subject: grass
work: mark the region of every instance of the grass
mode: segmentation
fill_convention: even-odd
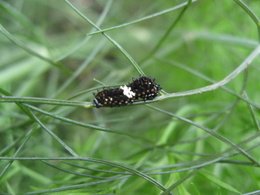
[[[192,0],[160,1],[84,1],[32,1],[8,1],[0,0],[0,136],[0,194],[92,194],[107,195],[158,194],[162,195],[177,194],[258,194],[260,188],[259,153],[260,137],[259,66],[260,44],[260,9],[258,1],[235,0],[213,1]],[[95,108],[92,102],[94,94],[105,86],[117,86],[128,82],[140,75],[152,76],[163,88],[160,95],[153,100],[119,108]]]

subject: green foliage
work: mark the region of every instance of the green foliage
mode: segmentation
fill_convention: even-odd
[[[184,195],[203,194],[237,194],[256,193],[260,186],[259,156],[260,134],[259,117],[260,101],[259,91],[260,19],[260,8],[258,0],[224,0],[220,1],[208,0],[144,1],[87,0],[81,1],[0,0],[0,187],[0,194],[94,194],[105,195],[159,194],[163,195],[176,194]],[[93,104],[93,94],[105,87],[119,86],[142,74],[153,77],[163,88],[160,96],[153,100],[119,108],[95,108]]]

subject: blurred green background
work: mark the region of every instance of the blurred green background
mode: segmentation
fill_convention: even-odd
[[[259,76],[259,57],[255,56],[249,67],[223,87],[204,93],[197,92],[191,95],[175,98],[173,94],[210,85],[223,79],[241,65],[254,49],[260,53],[259,45],[260,35],[260,0],[199,0],[195,1],[177,0],[165,1],[73,0],[69,1],[59,0],[0,0],[0,109],[0,194],[92,194],[105,195],[190,194],[259,194],[260,184],[259,158],[260,130],[259,125],[260,109]],[[95,108],[91,106],[93,94],[105,87],[124,84],[139,76],[142,71],[160,84],[163,90],[159,97],[151,104],[142,103],[137,105],[114,108]],[[105,34],[97,30],[94,25],[104,29]]]

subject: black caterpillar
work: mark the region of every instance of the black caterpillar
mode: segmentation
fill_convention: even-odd
[[[133,80],[130,84],[118,87],[118,88],[105,89],[95,94],[95,98],[93,101],[93,103],[97,108],[102,107],[112,107],[123,106],[131,104],[134,102],[141,101],[151,100],[155,98],[158,94],[161,89],[160,85],[155,82],[155,80],[145,76],[142,76],[138,78]]]

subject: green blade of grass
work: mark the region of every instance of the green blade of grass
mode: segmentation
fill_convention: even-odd
[[[120,52],[128,59],[140,75],[145,75],[144,73],[140,67],[134,59],[122,46],[109,36],[107,34],[103,33],[102,34],[120,51]],[[94,27],[98,30],[102,30],[100,28],[87,17],[78,10],[73,4],[68,1],[70,0],[65,0],[66,3],[80,16]]]
[[[258,37],[260,43],[260,20],[254,12],[241,0],[232,0],[236,3],[246,12],[256,25],[257,27],[258,33]]]
[[[224,182],[220,179],[215,176],[214,176],[209,173],[204,171],[205,172],[199,174],[202,174],[212,182],[216,184],[222,188],[223,188],[231,192],[238,194],[242,194],[242,192],[241,192],[234,187],[225,182]]]
[[[45,61],[61,70],[65,73],[67,74],[70,73],[70,69],[69,69],[62,64],[58,63],[59,62],[54,62],[54,61],[36,52],[32,49],[28,47],[26,47],[26,44],[18,40],[9,32],[7,30],[1,23],[0,25],[0,31],[6,38],[17,46],[21,48],[25,51],[31,55],[36,57],[44,61]]]
[[[146,20],[152,19],[152,18],[160,16],[171,12],[179,9],[188,5],[190,0],[189,0],[186,2],[182,3],[178,5],[164,10],[147,16],[143,17],[133,21],[124,23],[125,24],[118,25],[108,28],[98,30],[92,33],[87,34],[89,35],[89,36],[105,32],[117,29],[131,25],[137,23],[142,22]],[[191,2],[193,3],[197,1],[198,0],[192,0]]]
[[[0,160],[24,160],[22,161],[31,160],[67,160],[71,161],[72,160],[83,161],[101,164],[105,165],[109,167],[115,167],[126,171],[143,179],[147,181],[162,191],[164,191],[167,189],[159,183],[154,179],[146,174],[138,170],[132,168],[125,165],[109,161],[99,159],[95,158],[83,157],[60,157],[54,158],[36,157],[0,157]]]
[[[54,105],[67,106],[75,106],[84,107],[88,105],[92,105],[92,103],[85,102],[71,101],[65,100],[61,100],[46,98],[28,97],[24,97],[6,96],[0,96],[0,103],[27,103],[44,104]]]
[[[150,108],[158,111],[165,114],[169,115],[178,119],[184,122],[192,125],[199,128],[200,129],[206,132],[217,139],[231,146],[247,158],[253,163],[257,165],[258,166],[260,166],[259,162],[255,159],[252,156],[239,146],[237,145],[227,138],[221,135],[216,132],[211,130],[192,121],[186,118],[179,116],[176,115],[170,112],[168,112],[164,110],[158,108],[154,106],[148,105],[146,105]]]

